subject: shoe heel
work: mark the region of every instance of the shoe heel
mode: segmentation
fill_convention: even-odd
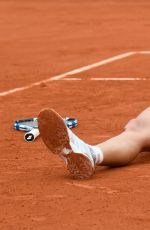
[[[70,153],[66,156],[67,160],[67,167],[70,172],[73,176],[75,178],[80,179],[84,179],[89,178],[93,175],[94,171],[94,168],[90,160],[85,155],[78,153],[70,152],[72,153]]]

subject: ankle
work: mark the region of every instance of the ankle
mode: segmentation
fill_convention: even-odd
[[[90,151],[94,159],[95,163],[95,165],[98,165],[102,163],[104,159],[104,156],[102,151],[100,147],[101,146],[98,146],[94,145],[96,146],[90,145],[88,145],[90,149]]]

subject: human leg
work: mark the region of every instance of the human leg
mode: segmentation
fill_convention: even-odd
[[[101,151],[99,147],[95,146],[92,146],[87,144],[75,135],[71,130],[67,128],[62,117],[52,109],[45,109],[40,112],[40,113],[38,117],[38,121],[39,129],[43,141],[50,151],[55,154],[61,157],[64,161],[67,166],[67,167],[72,175],[77,178],[87,178],[91,176],[93,174],[97,158],[100,163],[103,159],[103,156]]]
[[[99,144],[98,147],[100,147],[102,151],[104,156],[104,161],[103,159],[102,165],[113,166],[119,166],[128,164],[130,162],[135,159],[137,155],[141,152],[143,145],[143,141],[141,137],[137,133],[130,131],[125,131],[119,135],[112,138],[104,142]]]
[[[40,133],[42,137],[44,142],[51,151],[56,154],[60,156],[65,162],[69,170],[75,177],[80,178],[85,178],[89,177],[93,174],[95,165],[99,164],[111,166],[118,166],[127,164],[133,160],[145,147],[150,146],[150,121],[149,117],[150,113],[150,109],[149,109],[142,113],[136,118],[132,120],[126,125],[125,130],[121,134],[95,146],[89,145],[76,136],[73,132],[66,127],[62,118],[53,110],[46,109],[41,111],[39,115],[39,125]]]
[[[150,107],[149,107],[141,113],[134,119],[130,120],[125,127],[125,131],[121,133],[121,134],[106,141],[98,145],[102,150],[104,155],[103,165],[114,166],[118,166],[125,165],[129,163],[136,158],[136,157],[141,151],[150,149]]]

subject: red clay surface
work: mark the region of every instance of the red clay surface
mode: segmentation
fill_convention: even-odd
[[[94,144],[102,141],[120,132],[129,119],[135,116],[150,104],[150,81],[103,82],[86,80],[86,75],[79,76],[86,81],[56,81],[48,84],[44,87],[40,86],[4,97],[0,97],[0,130],[1,134],[0,151],[0,229],[5,230],[54,230],[59,230],[63,228],[67,230],[100,230],[119,229],[146,230],[150,229],[150,152],[141,153],[133,163],[125,167],[111,169],[104,167],[98,167],[93,178],[89,180],[73,180],[60,160],[49,152],[39,137],[34,143],[27,143],[23,141],[23,133],[12,129],[13,120],[29,117],[37,116],[39,111],[44,107],[52,107],[63,116],[73,116],[78,118],[79,124],[74,131],[83,139]],[[69,1],[61,0],[57,2],[53,0],[49,1],[0,1],[0,26],[1,30],[0,43],[1,54],[0,59],[1,64],[0,75],[0,92],[24,85],[95,62],[124,52],[142,50],[150,50],[149,43],[150,39],[149,28],[150,2],[145,0],[121,2],[116,0],[112,1]],[[128,58],[92,71],[90,77],[149,77],[149,64],[150,56],[138,56]]]

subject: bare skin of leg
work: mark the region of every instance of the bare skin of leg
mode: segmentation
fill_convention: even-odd
[[[150,107],[149,107],[145,110],[134,119],[130,120],[125,127],[123,132],[119,135],[112,138],[96,146],[99,146],[103,152],[104,156],[104,160],[101,165],[114,166],[120,166],[125,165],[129,163],[136,158],[139,153],[145,150],[146,150],[150,149]]]

